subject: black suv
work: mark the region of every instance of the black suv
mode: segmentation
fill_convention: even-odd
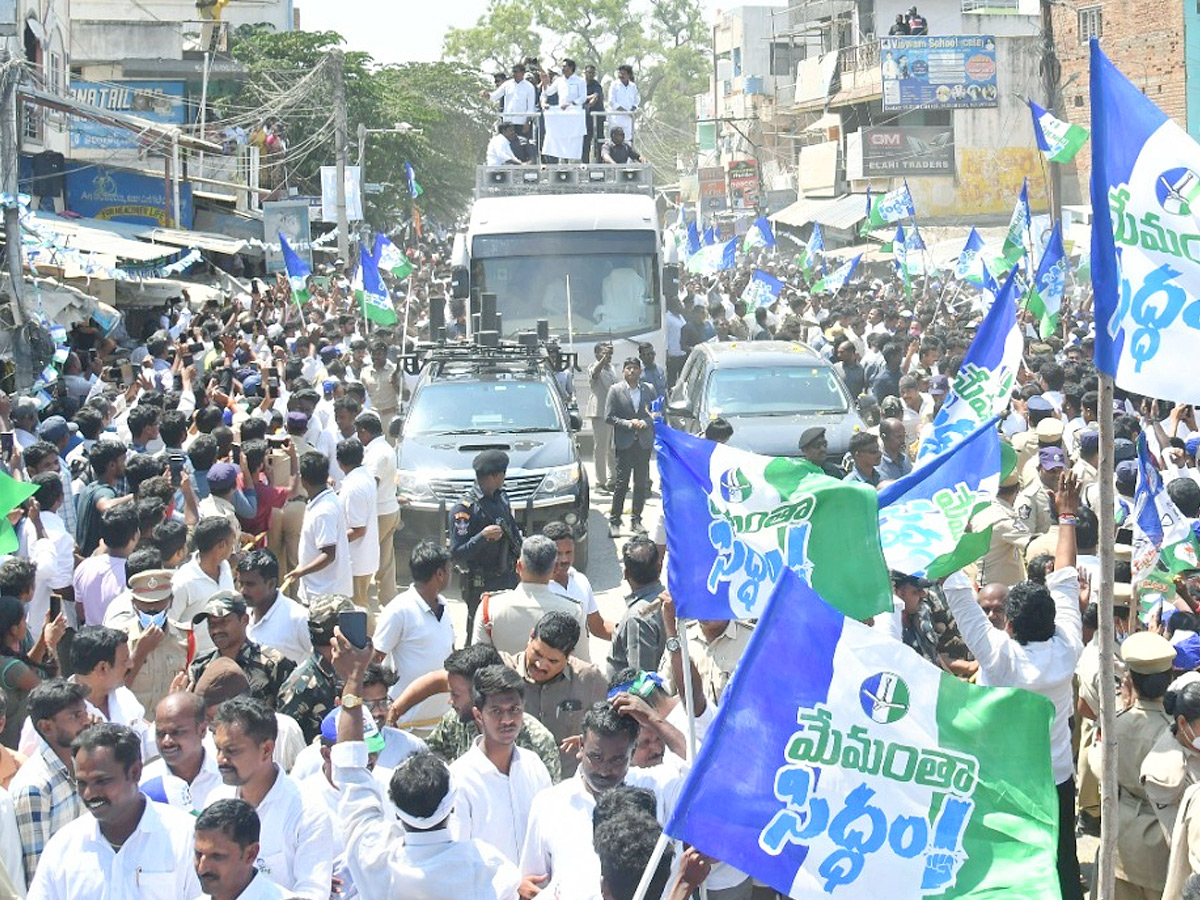
[[[545,350],[539,344],[501,344],[493,346],[443,344],[404,359],[408,372],[420,374],[408,403],[397,447],[397,478],[402,517],[401,552],[406,554],[420,539],[446,539],[449,511],[475,482],[472,461],[481,450],[500,449],[508,454],[510,462],[504,487],[524,535],[539,532],[549,521],[562,520],[572,528],[576,541],[576,568],[586,567],[589,490],[576,439],[581,420],[565,403]],[[564,353],[561,364],[568,372],[574,357]]]

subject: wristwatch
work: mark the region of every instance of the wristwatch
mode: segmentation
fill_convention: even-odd
[[[353,694],[344,694],[342,697],[341,704],[342,708],[349,710],[357,709],[362,706],[363,702],[362,698]]]
[[[671,636],[666,640],[665,647],[668,652],[675,653],[681,651],[681,640],[676,636]]]

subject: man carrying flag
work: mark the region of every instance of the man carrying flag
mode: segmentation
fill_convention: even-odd
[[[995,628],[977,601],[965,575],[959,573],[946,583],[945,595],[964,640],[979,663],[979,685],[1020,687],[1046,696],[1055,705],[1050,742],[1051,765],[1058,797],[1058,831],[1057,864],[1059,887],[1063,900],[1079,900],[1082,896],[1075,838],[1075,784],[1070,722],[1074,710],[1073,677],[1083,647],[1075,537],[1075,525],[1080,503],[1077,479],[1069,472],[1063,473],[1054,499],[1059,518],[1054,567],[1043,585],[1028,580],[1010,587],[1007,602],[1008,631]]]
[[[360,249],[360,268],[356,278],[358,285],[358,298],[365,317],[369,321],[378,325],[387,326],[396,324],[398,318],[386,287],[382,282],[377,262],[364,245]]]
[[[1087,129],[1081,126],[1059,120],[1032,100],[1027,100],[1032,113],[1035,136],[1039,148],[1050,162],[1065,164],[1070,163],[1088,139],[1089,133]]]
[[[295,252],[281,231],[278,235],[293,299],[299,308],[311,298],[308,281],[311,276],[311,272],[308,266]]]

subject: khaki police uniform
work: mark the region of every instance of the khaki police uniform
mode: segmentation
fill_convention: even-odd
[[[1118,748],[1118,803],[1116,881],[1115,900],[1161,900],[1166,880],[1169,849],[1160,827],[1154,806],[1146,796],[1141,776],[1142,764],[1170,723],[1160,698],[1150,699],[1135,696],[1132,707],[1116,715],[1115,736]],[[1174,647],[1162,636],[1149,632],[1140,632],[1127,638],[1121,648],[1121,655],[1131,672],[1146,675],[1170,672],[1175,656]]]

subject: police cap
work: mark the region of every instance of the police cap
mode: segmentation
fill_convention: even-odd
[[[476,455],[473,461],[473,467],[476,475],[480,477],[505,472],[509,464],[509,456],[504,451],[494,449],[483,451]]]
[[[1146,675],[1171,671],[1176,655],[1176,648],[1165,638],[1155,633],[1147,631],[1130,635],[1121,645],[1121,655],[1132,672]]]

